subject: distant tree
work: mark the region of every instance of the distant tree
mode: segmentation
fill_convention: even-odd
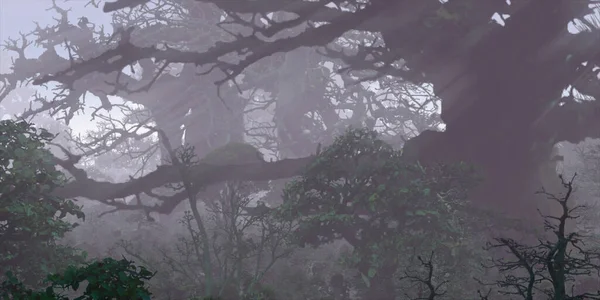
[[[60,245],[57,241],[77,225],[66,220],[67,215],[73,215],[80,219],[85,218],[79,207],[73,201],[54,196],[53,191],[61,186],[65,181],[63,174],[55,168],[56,160],[48,150],[43,147],[55,137],[45,130],[36,128],[28,122],[5,120],[0,122],[0,274],[10,271],[27,285],[35,285],[50,272],[54,272],[71,263],[82,262],[83,255],[71,247]]]
[[[402,153],[379,139],[376,132],[366,129],[350,129],[318,155],[314,163],[308,166],[301,178],[291,183],[284,191],[284,203],[279,209],[283,217],[294,218],[298,221],[297,240],[301,245],[321,245],[343,238],[355,248],[346,262],[359,271],[367,290],[365,297],[369,299],[393,299],[398,269],[411,253],[408,249],[437,249],[446,259],[451,260],[464,241],[468,226],[466,192],[477,183],[474,168],[466,164],[440,164],[425,166],[404,160]]]
[[[226,188],[212,199],[204,199],[208,214],[203,213],[195,201],[201,197],[196,195],[201,188],[193,185],[190,178],[201,173],[190,174],[190,169],[199,165],[204,167],[230,161],[263,161],[256,149],[249,145],[231,143],[218,149],[202,158],[198,159],[192,146],[186,145],[174,150],[168,142],[168,138],[164,138],[166,148],[172,155],[172,161],[180,170],[183,181],[182,186],[172,185],[171,189],[189,191],[189,208],[180,221],[187,233],[166,247],[154,247],[150,252],[146,243],[137,248],[131,241],[121,240],[118,245],[126,254],[133,257],[147,267],[166,271],[157,276],[156,285],[157,294],[162,293],[166,296],[176,291],[177,297],[220,296],[228,300],[241,299],[247,300],[256,299],[268,300],[273,298],[273,291],[262,284],[263,280],[278,260],[288,256],[294,248],[289,245],[289,237],[292,231],[292,222],[280,222],[266,205],[259,200],[256,206],[251,205],[253,194],[261,190],[258,185],[238,181],[226,182]],[[200,168],[205,174],[207,169]]]
[[[430,255],[426,258],[419,256],[416,257],[420,264],[421,270],[416,270],[409,267],[399,279],[407,281],[410,283],[410,290],[405,292],[406,298],[414,300],[429,300],[440,299],[446,296],[449,280],[445,278],[440,280],[436,280],[439,274],[436,273],[434,257],[434,252],[432,251]]]
[[[579,217],[579,212],[586,208],[582,205],[571,205],[570,201],[573,197],[575,175],[567,182],[562,175],[559,177],[566,191],[563,195],[558,196],[543,190],[538,193],[559,204],[562,212],[559,216],[544,215],[546,236],[540,237],[536,245],[527,245],[510,238],[497,238],[486,246],[486,250],[499,249],[507,250],[507,255],[501,258],[492,259],[486,267],[499,269],[502,277],[494,282],[482,283],[486,286],[495,286],[499,287],[498,293],[505,296],[516,297],[520,299],[532,300],[541,295],[553,300],[580,299],[600,299],[600,291],[582,291],[574,287],[588,277],[594,276],[600,269],[600,249],[590,249],[585,243],[585,235],[575,231],[568,232],[568,223],[573,221]],[[490,293],[480,293],[480,299],[490,299]]]
[[[574,200],[581,204],[586,205],[586,210],[583,214],[584,218],[579,219],[577,223],[578,227],[588,230],[590,234],[600,236],[598,229],[597,223],[600,218],[600,206],[598,206],[598,200],[600,197],[600,145],[597,140],[586,140],[575,147],[575,152],[580,165],[569,166],[573,169],[576,169],[579,178],[577,184],[585,194],[583,195],[578,193],[578,197]]]

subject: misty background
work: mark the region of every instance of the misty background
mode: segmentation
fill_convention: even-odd
[[[552,134],[552,129],[534,130],[529,120],[539,118],[549,128],[561,122],[543,121],[568,103],[596,103],[594,97],[579,91],[575,84],[556,87],[541,79],[529,85],[493,77],[503,72],[503,64],[489,66],[490,71],[473,84],[454,83],[468,92],[439,90],[445,79],[422,61],[438,62],[447,57],[432,55],[436,59],[406,58],[400,73],[369,73],[369,67],[333,52],[322,53],[324,44],[341,53],[361,53],[366,45],[430,55],[420,50],[421,36],[433,36],[431,32],[414,34],[415,49],[394,43],[380,23],[380,34],[351,28],[314,46],[309,38],[282,52],[275,51],[239,70],[235,68],[246,45],[206,59],[205,65],[174,62],[164,68],[154,54],[137,59],[145,46],[201,53],[232,44],[253,31],[248,28],[288,20],[293,13],[271,12],[252,22],[226,13],[216,5],[199,1],[157,0],[145,6],[106,13],[87,0],[0,0],[0,40],[9,44],[24,37],[41,44],[27,46],[21,59],[15,49],[3,48],[0,54],[0,74],[8,75],[3,88],[10,91],[0,99],[1,119],[16,119],[23,114],[29,121],[58,135],[50,149],[56,157],[80,156],[76,163],[59,166],[72,179],[63,194],[82,205],[87,218],[60,242],[84,250],[93,258],[125,256],[158,272],[149,285],[158,299],[188,299],[203,295],[208,277],[197,245],[210,238],[216,290],[229,297],[237,297],[258,285],[270,291],[271,299],[372,299],[383,294],[373,287],[384,271],[394,275],[423,267],[419,257],[439,248],[448,258],[435,263],[446,291],[446,299],[464,299],[476,289],[472,277],[495,278],[499,272],[480,269],[479,263],[488,257],[481,250],[490,233],[473,225],[462,227],[458,238],[435,237],[436,231],[403,230],[402,239],[411,241],[391,271],[379,264],[376,274],[357,257],[385,243],[364,246],[365,252],[339,228],[321,228],[314,239],[298,242],[294,233],[302,216],[288,223],[252,213],[265,206],[270,212],[306,194],[289,188],[315,153],[334,144],[350,127],[378,131],[380,139],[407,158],[412,148],[419,163],[472,159],[487,172],[488,183],[468,197],[457,192],[456,199],[477,199],[493,212],[528,221],[540,202],[519,200],[533,198],[535,190],[563,191],[557,176],[579,174],[574,202],[589,205],[585,219],[573,226],[592,235],[592,245],[598,245],[600,146],[596,127],[583,124],[575,136]],[[231,157],[215,158],[214,179],[209,174],[193,183],[203,188],[194,197],[184,194],[171,169],[173,149],[189,152],[203,164],[234,142],[252,145]],[[83,68],[74,81],[63,70],[70,68],[69,50],[81,61],[92,61],[106,51],[120,47],[116,33],[128,26],[135,28],[130,35],[136,50]],[[564,38],[587,33],[580,18],[561,28],[559,37],[548,37],[552,46],[538,46],[541,59],[563,44]],[[422,299],[425,287],[403,277],[393,279],[395,286],[377,287],[388,290],[413,290],[386,299]],[[518,105],[543,93],[564,99],[538,115]],[[304,23],[279,30],[271,40],[301,39],[300,32],[318,29],[320,25]],[[510,13],[496,12],[476,26],[499,28],[521,9],[509,3]],[[480,104],[468,97],[493,98],[509,97],[505,106]],[[581,17],[595,21],[600,10],[592,5]],[[358,219],[369,220],[364,208],[348,214]],[[111,67],[111,61],[127,60],[124,68]],[[539,65],[560,65],[565,59],[561,57]],[[270,45],[255,44],[252,51],[267,51]],[[591,81],[598,80],[597,67],[589,69]],[[204,220],[208,236],[202,236],[199,219]],[[343,71],[355,62],[358,74]],[[307,214],[316,214],[323,205],[315,204]],[[454,62],[438,65],[455,72]],[[234,73],[235,83],[224,79],[227,72]],[[95,68],[108,68],[108,73],[94,72]],[[466,127],[462,121],[471,118],[474,123]],[[442,30],[429,24],[423,30]],[[31,83],[33,77],[43,81],[42,85]],[[113,85],[117,77],[127,85]],[[459,212],[442,215],[449,220]],[[213,60],[220,66],[209,71]],[[227,19],[234,23],[216,26]],[[73,48],[62,47],[67,39]],[[518,69],[511,78],[526,72]],[[590,286],[600,284],[595,276]]]

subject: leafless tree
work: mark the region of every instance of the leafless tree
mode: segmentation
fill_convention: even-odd
[[[503,249],[507,251],[507,256],[494,259],[485,267],[496,268],[501,272],[501,278],[494,282],[484,284],[490,286],[497,286],[501,295],[530,300],[537,299],[538,295],[542,295],[548,299],[560,300],[573,299],[600,299],[600,292],[591,290],[585,291],[575,291],[575,285],[585,277],[596,276],[600,270],[600,252],[596,249],[590,249],[585,243],[586,236],[576,231],[569,232],[567,223],[576,220],[580,211],[586,207],[579,205],[571,205],[570,201],[573,195],[575,174],[568,182],[561,174],[560,179],[565,190],[564,194],[559,196],[549,193],[544,190],[538,192],[560,206],[561,214],[557,216],[547,215],[543,216],[545,221],[546,236],[540,237],[537,244],[527,245],[510,238],[496,238],[493,243],[488,243],[486,250]],[[481,299],[487,299],[488,295],[480,295]]]

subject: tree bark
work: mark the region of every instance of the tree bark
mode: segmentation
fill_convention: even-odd
[[[528,218],[538,216],[536,209],[539,205],[533,194],[539,187],[540,180],[538,171],[549,158],[555,143],[560,142],[552,133],[539,125],[539,121],[544,118],[552,101],[560,99],[563,89],[572,82],[574,68],[564,61],[568,54],[557,51],[544,51],[546,47],[550,47],[556,38],[566,34],[567,24],[571,19],[563,1],[547,1],[540,5],[540,1],[532,1],[509,19],[504,28],[498,28],[465,55],[458,54],[453,58],[446,56],[444,71],[433,77],[436,92],[443,100],[442,118],[447,125],[445,133],[425,132],[407,143],[407,147],[422,161],[465,161],[473,163],[481,168],[484,182],[472,195],[472,200],[483,207],[515,217]]]

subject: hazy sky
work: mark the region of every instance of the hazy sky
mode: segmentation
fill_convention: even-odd
[[[34,22],[38,22],[43,27],[50,24],[57,24],[53,18],[57,18],[60,16],[55,10],[47,11],[52,5],[52,0],[0,0],[0,41],[3,45],[8,38],[18,38],[20,32],[25,33],[31,32],[36,26]],[[96,8],[90,5],[86,6],[89,0],[56,0],[57,5],[64,9],[70,8],[69,18],[72,23],[76,23],[81,16],[85,16],[92,22],[99,24],[104,24],[108,32],[112,29],[110,25],[110,14],[103,13],[101,8]],[[81,129],[77,131],[83,131],[95,128],[94,124],[89,122],[89,117],[85,116],[79,116],[74,119],[74,129]],[[1,48],[0,57],[0,73],[8,73],[11,66],[10,53]],[[27,57],[35,57],[41,53],[41,49],[37,49],[32,45],[27,53]],[[0,111],[0,118],[4,113]]]
[[[60,16],[54,11],[47,11],[52,5],[52,0],[0,0],[0,40],[4,41],[10,37],[18,37],[20,31],[26,33],[33,30],[35,26],[34,22],[38,22],[42,26],[57,22],[52,19]],[[72,22],[76,23],[78,18],[85,15],[90,21],[107,25],[110,24],[110,14],[106,14],[102,12],[101,8],[96,8],[90,5],[85,7],[89,0],[55,0],[59,7],[64,8],[72,8],[69,17]]]

